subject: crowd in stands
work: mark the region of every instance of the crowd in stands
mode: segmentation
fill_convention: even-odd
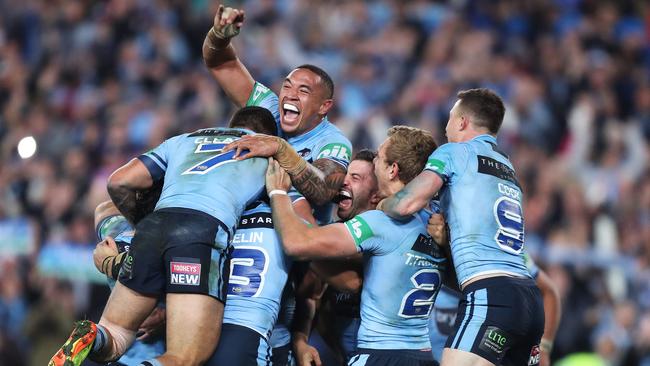
[[[563,314],[552,359],[571,366],[581,352],[606,365],[650,365],[650,5],[644,1],[558,0],[453,0],[449,1],[349,0],[250,0],[225,3],[246,9],[245,24],[235,42],[238,54],[257,80],[277,90],[285,75],[295,66],[309,62],[328,70],[335,82],[335,107],[330,117],[353,142],[355,149],[377,147],[392,124],[406,124],[431,130],[438,144],[445,143],[444,128],[457,91],[473,87],[490,87],[505,99],[507,112],[498,143],[511,157],[525,192],[526,248],[557,284],[563,300]],[[201,47],[219,3],[208,0],[0,0],[0,365],[44,365],[65,338],[74,318],[97,319],[109,290],[94,268],[90,254],[94,246],[93,212],[96,205],[107,198],[106,179],[115,168],[174,134],[226,123],[234,108],[208,73],[201,57]],[[19,157],[16,145],[26,136],[33,136],[38,146],[31,158]]]

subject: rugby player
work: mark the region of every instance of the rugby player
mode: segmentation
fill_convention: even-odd
[[[524,218],[522,208],[522,192],[513,167],[507,156],[497,146],[496,136],[503,120],[505,109],[501,98],[488,89],[472,89],[458,92],[458,99],[451,110],[445,133],[449,142],[432,153],[423,172],[397,193],[381,202],[380,206],[388,215],[397,219],[407,217],[425,207],[433,196],[440,191],[441,209],[450,226],[452,256],[459,285],[464,297],[458,310],[456,325],[443,353],[442,364],[455,366],[507,364],[524,365],[539,352],[539,346],[544,327],[543,297],[526,267],[523,254],[524,242]]]
[[[324,70],[313,65],[300,65],[290,72],[285,79],[278,96],[268,88],[254,80],[242,62],[238,59],[230,40],[239,33],[244,21],[244,11],[220,5],[214,19],[214,25],[207,34],[203,46],[203,59],[211,73],[232,101],[238,106],[262,106],[272,112],[278,122],[284,138],[267,136],[246,137],[237,144],[229,145],[226,150],[237,149],[236,157],[241,159],[253,156],[273,156],[290,174],[295,187],[313,206],[318,223],[330,223],[333,206],[330,201],[335,198],[343,181],[352,150],[351,143],[338,128],[329,122],[327,115],[333,104],[334,83]],[[249,150],[248,155],[238,156],[243,149]]]
[[[196,365],[204,363],[215,349],[220,334],[227,283],[226,257],[234,229],[245,206],[256,199],[263,192],[265,171],[268,164],[265,159],[252,159],[240,162],[233,159],[233,153],[222,152],[227,143],[256,132],[272,135],[278,132],[272,115],[265,108],[247,107],[239,110],[231,119],[230,128],[211,128],[173,137],[118,169],[109,177],[108,190],[112,200],[124,216],[128,217],[136,207],[135,192],[153,186],[155,182],[164,180],[162,192],[154,211],[137,224],[132,248],[123,261],[118,280],[98,324],[88,321],[79,321],[69,339],[50,361],[50,365],[79,364],[90,354],[95,361],[104,362],[118,359],[133,342],[138,328],[153,309],[159,296],[166,293],[166,352],[160,357],[144,361],[142,365]]]
[[[447,261],[442,251],[426,231],[427,214],[421,212],[403,221],[392,220],[381,211],[367,211],[343,223],[337,223],[320,227],[308,227],[293,213],[290,200],[285,193],[291,184],[290,178],[277,162],[271,160],[267,174],[267,191],[271,199],[274,223],[285,250],[289,255],[314,259],[319,258],[346,257],[362,252],[364,257],[364,270],[361,306],[361,321],[357,342],[357,353],[350,361],[349,365],[380,365],[389,364],[412,365],[433,365],[427,326],[429,315],[447,265]],[[425,167],[427,156],[436,148],[430,133],[412,127],[398,126],[389,130],[387,140],[380,146],[374,167],[380,194],[387,195],[397,192]]]
[[[133,227],[110,200],[99,204],[95,211],[95,225],[97,236],[100,240],[93,253],[93,259],[98,270],[107,276],[109,287],[113,288],[123,260],[131,244],[135,231]],[[160,302],[138,330],[140,335],[124,355],[115,362],[113,366],[135,366],[145,359],[153,358],[165,352],[164,333],[165,307]]]
[[[525,261],[528,269],[541,291],[543,297],[545,321],[544,331],[540,345],[540,354],[532,355],[528,363],[534,363],[538,357],[540,366],[550,366],[550,355],[561,316],[561,302],[559,291],[545,272],[539,268],[529,255],[525,253]],[[438,295],[434,307],[434,311],[430,319],[429,326],[430,337],[434,359],[440,361],[445,344],[453,329],[455,323],[457,310],[462,297],[461,292],[443,285]],[[446,224],[441,214],[434,214],[429,221],[428,232],[442,245],[448,245]]]

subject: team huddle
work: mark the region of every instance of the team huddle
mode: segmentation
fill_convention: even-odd
[[[81,365],[85,359],[118,365],[547,365],[559,317],[559,300],[548,278],[524,253],[524,219],[521,188],[510,160],[498,147],[496,138],[505,110],[502,100],[489,89],[471,89],[459,92],[446,127],[448,143],[438,147],[429,131],[405,126],[393,126],[376,152],[364,149],[353,154],[351,142],[326,118],[333,104],[334,82],[324,70],[311,64],[298,66],[285,77],[278,95],[252,78],[229,41],[238,34],[245,18],[242,10],[220,7],[203,46],[203,58],[213,77],[238,107],[227,128],[209,128],[175,136],[117,169],[107,181],[110,200],[96,207],[95,224],[100,242],[93,253],[96,267],[108,277],[112,291],[99,322],[78,321],[70,337],[50,361],[50,365]]]

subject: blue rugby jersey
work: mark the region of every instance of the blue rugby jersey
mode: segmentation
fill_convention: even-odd
[[[361,295],[361,323],[358,335],[357,348],[418,350],[431,348],[428,333],[428,320],[447,265],[447,260],[442,251],[426,231],[427,215],[422,212],[412,216],[407,222],[393,220],[381,211],[373,210],[362,213],[344,223],[354,239],[358,250],[364,254],[364,282]]]
[[[437,148],[429,157],[425,170],[429,170],[439,175],[445,181],[440,193],[440,205],[448,223],[451,235],[450,241],[453,261],[460,286],[474,277],[497,272],[526,277],[530,277],[522,253],[524,246],[524,220],[521,188],[516,178],[514,169],[507,156],[498,150],[495,137],[488,135],[481,135],[469,141],[461,143],[448,143]]]
[[[245,207],[259,197],[264,189],[266,168],[268,164],[266,158],[255,158],[238,161],[233,159],[234,150],[223,154],[222,150],[228,143],[238,140],[241,136],[254,133],[245,129],[211,128],[172,137],[157,147],[138,157],[146,166],[155,181],[165,179],[161,195],[154,210],[165,208],[188,208],[203,212],[220,220],[226,227],[227,231],[219,229],[214,246],[219,249],[225,248]]]

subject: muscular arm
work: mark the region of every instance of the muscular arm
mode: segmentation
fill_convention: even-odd
[[[235,50],[231,43],[231,37],[234,37],[239,31],[244,19],[243,11],[237,9],[227,8],[220,6],[214,20],[214,25],[207,34],[204,40],[202,51],[204,61],[210,72],[230,99],[239,107],[245,106],[254,86],[255,81],[246,68],[237,57]],[[216,30],[221,32],[221,38],[217,35]]]
[[[385,199],[378,208],[382,210],[389,216],[396,219],[402,219],[413,214],[426,206],[430,200],[440,189],[444,182],[437,174],[427,170],[425,170],[410,182],[401,190],[395,194]]]
[[[96,229],[100,223],[106,218],[110,216],[121,215],[115,204],[110,200],[101,203],[96,207],[94,215],[94,225]]]
[[[152,187],[154,182],[149,171],[143,163],[138,159],[133,159],[126,164],[118,169],[109,177],[107,189],[112,201],[120,212],[123,215],[132,223],[136,222],[138,217],[136,196],[138,190],[146,189]]]
[[[291,176],[292,181],[297,190],[307,198],[311,202],[316,205],[323,205],[333,200],[338,193],[345,177],[346,171],[344,167],[334,161],[327,159],[318,159],[311,164],[307,164],[306,168],[300,172]]]
[[[288,255],[304,259],[342,257],[353,255],[357,253],[357,249],[354,240],[343,223],[327,225],[320,227],[310,227],[304,223],[302,219],[295,214],[289,197],[285,195],[274,195],[271,199],[271,203],[275,228],[281,240],[285,251]]]

